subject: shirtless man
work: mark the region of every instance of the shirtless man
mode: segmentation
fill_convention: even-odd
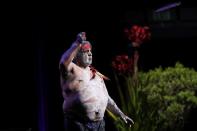
[[[109,95],[103,80],[108,78],[106,77],[93,68],[91,67],[92,61],[92,57],[91,46],[90,42],[86,41],[86,36],[85,32],[82,32],[77,35],[76,41],[74,41],[72,45],[62,56],[60,62],[60,77],[61,83],[62,93],[64,100],[63,105],[63,109],[65,116],[65,120],[64,124],[65,126],[65,130],[70,131],[104,131],[105,129],[104,114],[107,109],[124,120],[125,123],[129,124],[130,127],[132,123],[133,125],[133,120],[122,113],[115,103]]]

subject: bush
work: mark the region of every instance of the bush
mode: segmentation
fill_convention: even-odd
[[[192,108],[197,106],[197,95],[196,97],[197,89],[197,72],[193,69],[184,67],[181,63],[176,63],[175,67],[170,67],[163,69],[160,67],[155,69],[148,72],[138,72],[137,79],[130,75],[121,75],[115,74],[116,81],[118,86],[117,87],[119,94],[121,102],[121,107],[123,111],[126,114],[130,116],[134,119],[135,124],[130,128],[126,127],[120,120],[111,114],[116,121],[115,125],[116,125],[117,129],[121,131],[156,131],[179,131],[183,129],[184,124],[187,119],[188,115]]]

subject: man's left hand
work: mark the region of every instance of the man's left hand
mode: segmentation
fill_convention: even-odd
[[[130,128],[133,123],[134,125],[134,121],[130,118],[128,116],[124,115],[125,116],[121,116],[122,120],[128,125],[129,125]]]

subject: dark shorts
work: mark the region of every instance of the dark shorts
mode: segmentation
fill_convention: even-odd
[[[88,121],[79,119],[79,120],[69,117],[65,116],[64,119],[64,127],[65,131],[105,131],[105,123],[104,119],[100,121]]]

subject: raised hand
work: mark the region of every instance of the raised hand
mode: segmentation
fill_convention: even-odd
[[[80,43],[83,43],[83,41],[86,41],[86,33],[84,32],[80,32],[77,36],[76,41]]]

